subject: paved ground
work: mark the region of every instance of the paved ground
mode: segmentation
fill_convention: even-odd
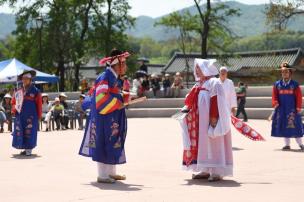
[[[126,148],[128,163],[118,168],[120,172],[127,175],[127,181],[111,185],[96,184],[96,165],[89,159],[77,155],[82,136],[82,131],[45,132],[39,133],[39,145],[34,152],[36,156],[26,160],[17,156],[18,151],[10,147],[11,137],[8,133],[0,134],[0,202],[16,201],[21,202],[76,201],[195,201],[256,202],[260,201],[277,202],[298,202],[303,201],[304,181],[304,153],[296,151],[288,152],[283,152],[278,149],[282,147],[282,140],[270,138],[270,122],[257,120],[248,122],[267,137],[267,142],[253,142],[236,133],[233,136],[235,167],[235,176],[222,182],[210,183],[203,180],[199,181],[190,180],[192,174],[181,170],[181,137],[178,123],[171,119],[130,119]],[[296,143],[292,142],[293,146],[297,149]]]

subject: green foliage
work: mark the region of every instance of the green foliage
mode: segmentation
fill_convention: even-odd
[[[233,52],[238,51],[236,52],[246,51],[250,51],[271,50],[286,49],[291,48],[300,47],[304,50],[304,33],[302,32],[298,32],[286,31],[284,32],[277,32],[267,33],[262,35],[240,39],[236,41],[229,48],[229,50]]]

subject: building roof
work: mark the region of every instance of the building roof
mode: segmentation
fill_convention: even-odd
[[[285,61],[292,65],[298,64],[300,59],[304,56],[304,54],[301,48],[294,48],[290,49],[276,50],[267,51],[245,52],[240,52],[232,54],[228,54],[220,55],[212,54],[208,57],[217,59],[216,67],[220,68],[220,66],[227,66],[230,72],[240,73],[248,72],[246,73],[269,71],[273,70],[279,67],[280,64]],[[188,59],[188,63],[190,67],[189,71],[192,72],[195,58],[201,58],[200,53],[193,53],[185,55],[181,53],[175,53],[175,55],[171,58],[169,62],[164,68],[164,73],[185,72],[187,71],[185,59],[186,58]],[[304,68],[303,66],[298,68]]]
[[[148,69],[148,74],[155,74],[159,75],[162,74],[163,68],[166,66],[163,64],[146,64],[146,65]]]

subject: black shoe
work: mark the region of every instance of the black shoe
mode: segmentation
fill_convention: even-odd
[[[244,119],[243,122],[248,122],[248,119]]]
[[[46,128],[45,132],[48,132],[49,130],[50,129]]]
[[[281,149],[284,151],[290,150],[292,148],[289,146],[285,146]]]
[[[304,151],[304,145],[299,145],[301,151]]]
[[[20,155],[26,155],[26,151],[22,151],[21,153],[20,151]]]
[[[4,129],[2,127],[0,130],[0,133],[3,133],[4,131]]]

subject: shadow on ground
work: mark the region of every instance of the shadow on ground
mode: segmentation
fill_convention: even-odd
[[[240,151],[245,150],[243,148],[233,147],[232,146],[232,150],[235,151]]]
[[[186,186],[197,185],[205,186],[216,187],[240,187],[240,186],[248,184],[253,185],[253,184],[260,185],[270,185],[273,183],[265,182],[238,182],[234,180],[224,180],[213,182],[208,182],[208,180],[206,179],[192,180],[194,179],[186,179],[186,184],[182,184]]]
[[[41,156],[36,154],[32,154],[31,156],[27,156],[18,154],[13,154],[11,158],[18,159],[32,159],[41,158]]]
[[[304,151],[303,151],[299,149],[295,149],[285,150],[280,149],[276,149],[273,151],[282,152],[291,152],[300,153],[304,153]]]
[[[108,190],[125,191],[138,191],[142,190],[143,186],[144,185],[127,184],[122,182],[118,182],[118,180],[116,183],[112,184],[100,183],[96,182],[92,182],[89,184],[86,185],[91,185],[100,189],[104,190]]]

